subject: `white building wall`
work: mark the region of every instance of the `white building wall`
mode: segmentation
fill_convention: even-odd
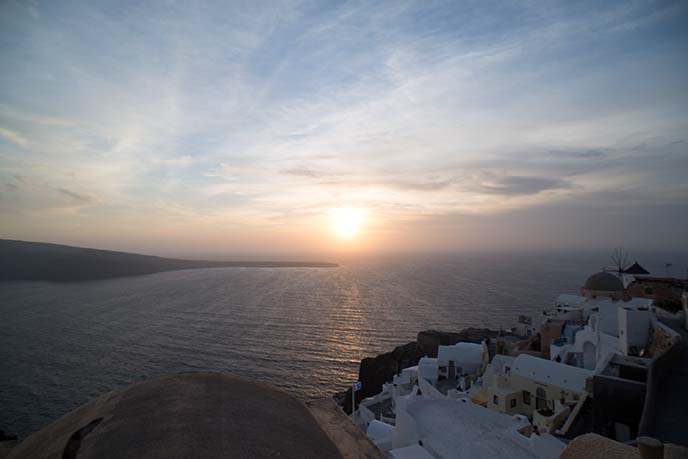
[[[583,367],[590,370],[594,370],[597,364],[599,333],[595,328],[597,325],[597,317],[595,314],[590,321],[591,325],[587,325],[576,333],[573,345],[569,344],[561,347],[555,346],[550,346],[550,360],[555,360],[557,356],[561,356],[561,363],[567,363],[570,354],[583,354]]]
[[[652,315],[649,310],[636,310],[624,308],[619,308],[618,316],[619,326],[619,340],[621,349],[625,355],[628,355],[631,347],[642,348],[646,347],[648,341],[650,329],[650,324]]]
[[[460,342],[454,345],[448,346],[440,345],[438,348],[438,365],[442,367],[449,367],[449,361],[453,361],[456,368],[462,370],[457,374],[468,374],[473,373],[481,367],[483,362],[483,346],[480,344]]]
[[[416,384],[418,377],[418,366],[412,366],[414,367],[405,368],[398,374],[393,377],[393,385],[405,385]]]
[[[605,362],[610,355],[615,354],[624,354],[619,341],[619,338],[599,332],[598,337],[598,342],[596,364],[596,370],[601,370],[600,366]]]
[[[418,366],[418,376],[419,380],[424,379],[436,385],[438,378],[439,371],[438,364],[438,359],[434,358],[424,357],[420,359]]]
[[[600,331],[606,334],[618,337],[618,307],[610,304],[600,308],[598,315],[598,327]]]

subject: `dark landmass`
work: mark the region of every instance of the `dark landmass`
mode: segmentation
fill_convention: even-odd
[[[481,343],[485,339],[494,339],[502,335],[506,332],[480,328],[467,328],[458,333],[429,330],[419,332],[415,341],[396,347],[393,351],[376,356],[362,359],[359,368],[359,380],[361,384],[361,390],[356,393],[356,404],[365,399],[381,392],[383,383],[391,382],[393,377],[405,368],[417,365],[420,358],[426,356],[436,358],[439,345],[451,345],[461,342]],[[351,401],[352,391],[350,387],[345,391],[336,393],[333,398],[344,409],[347,414],[351,414]]]
[[[329,268],[339,266],[335,263],[288,261],[217,261],[176,259],[121,252],[76,247],[53,244],[0,239],[0,281],[31,280],[67,282],[72,281],[85,281],[186,269],[235,267],[265,268],[270,267],[284,268],[305,267]]]

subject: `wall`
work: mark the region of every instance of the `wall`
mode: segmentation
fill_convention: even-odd
[[[550,320],[542,325],[540,330],[541,338],[541,355],[545,358],[549,359],[550,353],[550,344],[555,340],[561,337],[562,330],[564,325],[564,322],[560,320]]]
[[[632,439],[638,435],[638,426],[642,415],[646,389],[646,384],[641,382],[626,380],[614,377],[596,374],[593,378],[593,415],[595,432],[615,439],[616,434],[614,425],[618,422],[629,426]]]
[[[507,390],[491,387],[487,391],[487,407],[500,412],[511,415],[516,414],[523,414],[530,415],[530,412],[523,403],[522,391]],[[496,405],[494,402],[494,397],[497,396],[498,402]],[[511,404],[512,399],[516,401],[514,408]]]
[[[621,307],[618,311],[619,344],[624,353],[628,355],[630,350],[634,347],[638,350],[642,348],[646,348],[650,331],[651,312],[647,310],[638,310],[628,309]]]
[[[618,313],[619,307],[615,304],[609,304],[600,308],[599,315],[598,329],[602,332],[612,336],[619,337],[619,324]]]
[[[599,360],[598,341],[598,335],[590,325],[586,325],[583,329],[577,332],[574,344],[567,352],[581,354],[582,363],[583,367],[587,369],[594,370],[596,365]],[[587,349],[589,351],[587,356],[585,353]]]
[[[668,370],[682,357],[681,352],[680,335],[660,324],[656,320],[652,322],[652,333],[658,333],[669,337],[668,342],[673,344],[669,347],[662,346],[663,350],[657,344],[653,350],[659,354],[655,355],[648,371],[646,395],[639,427],[639,435],[650,436],[655,436],[656,406],[657,393],[660,382]]]
[[[598,367],[608,358],[610,354],[623,354],[618,338],[614,336],[608,335],[604,333],[599,333],[598,336],[597,359],[596,360]]]
[[[639,278],[627,288],[628,294],[634,297],[651,298],[657,303],[670,302],[675,303],[677,307],[680,306],[681,296],[682,290],[686,282],[677,278],[673,282],[659,281],[648,279]],[[652,293],[646,293],[647,288],[652,289]]]
[[[518,375],[510,375],[510,388],[516,392],[528,391],[531,395],[531,401],[530,405],[522,404],[522,413],[532,416],[532,411],[536,409],[536,393],[538,388],[544,389],[549,408],[553,410],[555,400],[561,400],[563,395],[564,401],[572,401],[577,400],[581,394],[574,393],[553,385],[542,384]],[[522,395],[521,400],[522,403]]]
[[[663,354],[673,347],[678,339],[678,335],[672,330],[667,327],[656,320],[653,320],[651,324],[649,340],[647,351],[646,353],[648,357],[656,357]]]

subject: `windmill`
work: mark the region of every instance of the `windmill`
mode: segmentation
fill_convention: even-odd
[[[617,273],[622,274],[625,268],[628,264],[628,253],[621,247],[616,247],[613,251],[610,257],[614,265],[615,269]]]

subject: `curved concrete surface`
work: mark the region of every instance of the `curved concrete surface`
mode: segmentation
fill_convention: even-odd
[[[10,452],[9,459],[35,458],[204,458],[342,458],[338,448],[321,428],[304,404],[281,390],[246,378],[214,373],[188,373],[162,377],[111,391],[69,413],[26,439]]]

